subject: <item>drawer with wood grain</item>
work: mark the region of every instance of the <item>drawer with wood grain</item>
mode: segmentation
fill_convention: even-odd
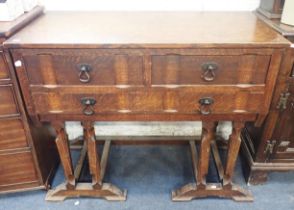
[[[98,114],[113,113],[123,113],[127,114],[134,113],[142,114],[150,112],[155,113],[184,114],[204,114],[263,113],[267,112],[272,88],[270,82],[276,72],[273,71],[278,63],[273,57],[273,49],[237,49],[225,48],[205,49],[201,48],[187,49],[147,49],[15,49],[11,51],[29,115],[58,114],[84,114],[89,115],[93,112]],[[92,100],[82,100],[87,98]]]
[[[32,54],[24,55],[23,58],[26,68],[26,70],[30,84],[35,85],[143,85],[143,58],[141,55],[123,51],[111,50],[88,50],[54,51],[45,51],[38,54]]]
[[[202,114],[255,113],[262,111],[264,100],[264,87],[251,87],[247,88],[229,87],[210,87],[208,88],[203,86],[201,89],[193,87],[181,87],[168,89],[163,87],[154,87],[150,89],[142,88],[127,88],[123,89],[115,88],[87,88],[82,90],[72,87],[66,87],[49,90],[44,88],[35,89],[32,92],[32,100],[34,103],[34,107],[36,114],[65,114],[88,115],[107,113],[173,113]]]
[[[19,112],[15,96],[14,97],[14,93],[13,86],[9,84],[10,85],[0,85],[0,117],[9,116],[15,116],[19,115]]]
[[[0,120],[0,150],[16,149],[21,148],[28,147],[28,144],[25,132],[22,121],[18,119],[7,119],[3,120]]]
[[[8,69],[5,62],[3,53],[0,50],[0,82],[4,80],[9,80],[10,76],[9,75]]]
[[[191,85],[198,84],[225,84],[223,85],[232,84],[264,84],[269,66],[271,56],[265,55],[243,54],[245,55],[160,55],[152,56],[152,84],[156,85],[169,84]]]
[[[0,163],[5,163],[0,165],[0,190],[5,187],[9,185],[13,185],[27,183],[37,182],[38,178],[37,173],[34,166],[34,162],[32,154],[30,151],[25,151],[23,152],[16,152],[12,153],[0,154]]]

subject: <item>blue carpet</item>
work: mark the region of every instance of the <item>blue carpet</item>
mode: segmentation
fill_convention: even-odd
[[[60,210],[71,209],[88,210],[92,209],[109,210],[188,210],[192,209],[207,210],[213,209],[224,210],[236,209],[241,210],[275,210],[279,209],[288,210],[294,210],[294,173],[270,173],[269,180],[265,185],[253,186],[249,187],[245,184],[239,160],[236,169],[234,182],[250,189],[254,196],[255,201],[252,203],[238,203],[231,200],[214,198],[194,200],[189,202],[171,202],[171,191],[176,188],[193,181],[193,175],[191,165],[189,146],[113,146],[111,149],[109,162],[107,172],[106,181],[110,181],[120,187],[128,190],[127,202],[112,202],[99,199],[83,198],[69,199],[62,202],[47,202],[44,200],[46,191],[38,191],[17,193],[0,196],[0,210]],[[63,182],[63,172],[60,166],[54,179],[53,187]],[[78,156],[78,151],[72,152],[75,160]]]

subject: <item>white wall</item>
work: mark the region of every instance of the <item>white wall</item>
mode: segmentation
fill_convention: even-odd
[[[41,0],[46,7],[47,10],[85,10],[89,11],[94,10],[182,10],[211,11],[215,10],[228,11],[250,11],[255,10],[258,6],[260,0],[84,0],[80,1],[68,0]]]

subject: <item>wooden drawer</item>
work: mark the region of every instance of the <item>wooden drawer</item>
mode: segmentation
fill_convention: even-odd
[[[0,188],[12,184],[17,184],[29,182],[33,182],[37,180],[38,180],[37,174],[34,165],[34,161],[32,155],[30,151],[26,151],[28,152],[14,153],[4,154],[0,154]]]
[[[25,62],[28,77],[30,84],[36,84],[53,85],[57,84],[64,85],[127,85],[143,85],[143,57],[139,55],[126,54],[124,51],[111,51],[89,50],[72,50],[70,51],[50,51],[45,54],[29,55],[25,55],[23,58]]]
[[[3,119],[5,120],[0,120],[0,150],[13,149],[27,147],[28,145],[23,125],[21,120],[13,119]]]
[[[3,116],[18,115],[19,112],[14,94],[14,93],[12,85],[0,85],[0,117]]]
[[[264,93],[262,92],[263,86],[256,91],[246,90],[239,90],[239,88],[223,87],[216,86],[212,88],[205,88],[199,89],[194,87],[186,88],[179,88],[167,90],[166,88],[152,88],[151,90],[142,88],[125,89],[121,90],[113,88],[105,89],[97,88],[80,91],[76,88],[69,87],[57,90],[50,90],[32,93],[32,97],[35,104],[35,110],[37,114],[83,114],[83,110],[86,106],[82,104],[81,100],[86,98],[96,102],[91,105],[87,105],[87,110],[93,109],[95,113],[182,113],[189,113],[198,114],[201,107],[199,100],[205,98],[212,98],[213,104],[204,107],[210,108],[211,112],[216,114],[248,112],[251,113],[257,113],[261,111],[264,103]],[[42,106],[37,105],[42,104]]]
[[[156,85],[167,84],[186,84],[190,85],[197,84],[264,84],[269,66],[271,56],[265,55],[248,55],[243,55],[171,55],[160,55],[152,56],[152,84]]]
[[[9,73],[5,62],[3,53],[0,51],[0,81],[3,80],[8,80],[9,78]]]

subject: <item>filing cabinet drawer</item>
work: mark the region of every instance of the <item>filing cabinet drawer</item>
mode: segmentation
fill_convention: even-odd
[[[123,51],[111,51],[89,50],[72,50],[70,51],[60,51],[62,52],[49,51],[44,54],[30,55],[24,55],[24,60],[30,84],[45,85],[110,85],[143,85],[143,56],[132,54],[127,54]]]
[[[19,113],[19,112],[14,94],[14,93],[12,85],[0,85],[0,118],[1,116],[18,115]]]
[[[6,186],[12,184],[18,184],[30,182],[34,182],[34,181],[38,180],[37,174],[34,166],[34,162],[33,157],[30,151],[26,151],[28,152],[12,153],[4,154],[0,154],[0,190],[2,186]]]
[[[3,53],[0,50],[0,81],[3,80],[8,80],[9,78],[9,74],[7,66],[5,62]]]
[[[177,55],[158,55],[152,56],[152,84],[156,85],[167,84],[182,84],[180,85],[189,84],[187,85],[199,84],[264,84],[271,56],[250,54],[248,55]]]
[[[3,120],[0,120],[0,150],[13,149],[21,148],[29,146],[28,145],[23,125],[21,120],[15,119],[7,119]]]

